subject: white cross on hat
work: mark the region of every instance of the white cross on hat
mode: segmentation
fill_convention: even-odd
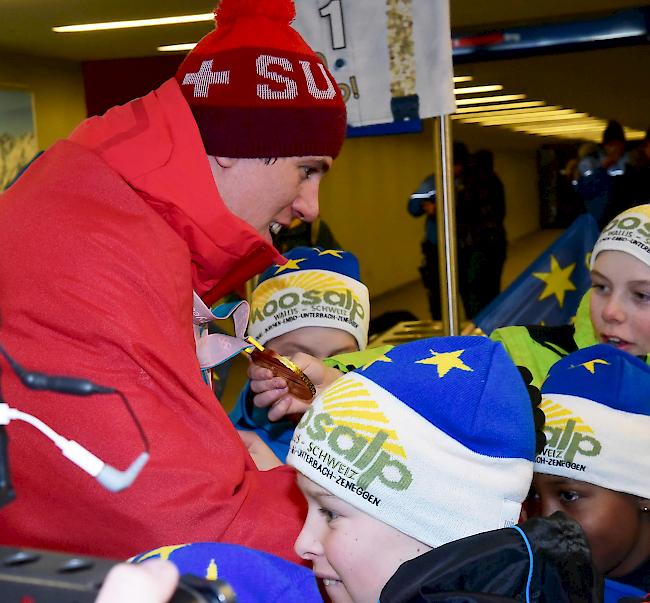
[[[229,84],[229,78],[230,70],[214,72],[212,70],[213,60],[204,60],[198,72],[189,73],[185,74],[182,85],[194,84],[194,97],[207,97],[209,90],[210,84]]]

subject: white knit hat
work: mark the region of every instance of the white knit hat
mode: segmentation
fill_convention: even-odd
[[[612,250],[625,252],[635,257],[650,267],[650,204],[644,204],[626,210],[614,218],[602,231],[593,249],[591,257],[592,270],[597,256],[602,251]]]
[[[248,334],[263,344],[274,338],[302,327],[326,327],[346,331],[356,339],[360,350],[367,346],[370,311],[368,288],[360,281],[359,264],[353,253],[340,250],[327,250],[315,247],[296,247],[284,254],[289,261],[283,265],[274,265],[263,273],[257,286],[252,295]]]
[[[650,367],[643,361],[610,345],[600,344],[579,350],[559,360],[551,369],[542,389],[542,409],[546,416],[547,445],[536,460],[535,472],[560,476],[597,485],[612,490],[631,494],[646,498],[650,496]]]
[[[315,399],[296,429],[286,462],[334,495],[375,518],[432,547],[475,534],[515,524],[519,517],[521,504],[529,491],[535,455],[535,433],[531,401],[523,379],[501,345],[483,337],[438,337],[397,346],[365,367],[343,376]]]

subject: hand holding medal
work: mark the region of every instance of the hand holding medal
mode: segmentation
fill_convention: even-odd
[[[251,359],[256,364],[272,371],[273,375],[281,378],[285,380],[290,394],[302,400],[310,400],[316,395],[316,388],[312,382],[302,371],[298,366],[289,359],[276,353],[272,350],[266,348],[260,344],[252,337],[247,337],[246,341],[252,344],[251,348],[246,348],[244,351]]]

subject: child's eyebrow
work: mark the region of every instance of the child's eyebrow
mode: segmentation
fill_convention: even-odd
[[[557,476],[555,479],[549,480],[552,485],[557,485],[572,486],[581,484],[582,482],[565,477],[561,476]]]
[[[593,276],[597,276],[606,280],[609,280],[603,274],[598,271],[594,269],[592,269],[590,273],[592,277]]]
[[[288,347],[288,348],[292,353],[296,351],[305,353],[310,355],[314,355],[312,350],[310,348],[309,350],[307,346],[300,345],[302,344],[296,342],[296,343],[292,342]]]
[[[323,498],[327,497],[334,498],[336,496],[331,493],[324,490],[320,490],[316,491],[315,490],[310,492],[311,495],[315,498]]]

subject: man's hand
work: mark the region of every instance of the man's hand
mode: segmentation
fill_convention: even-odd
[[[273,451],[255,432],[251,431],[238,430],[238,434],[244,443],[257,468],[262,471],[270,470],[283,464]]]
[[[263,368],[251,362],[248,369],[248,376],[250,380],[250,386],[255,395],[253,400],[255,405],[261,408],[268,408],[268,418],[272,421],[276,421],[290,414],[303,414],[311,404],[311,400],[307,401],[295,397],[289,394],[286,381],[279,377],[275,377],[270,369]],[[298,353],[290,358],[312,382],[316,388],[317,394],[342,375],[337,369],[328,367],[319,359],[304,353]]]

